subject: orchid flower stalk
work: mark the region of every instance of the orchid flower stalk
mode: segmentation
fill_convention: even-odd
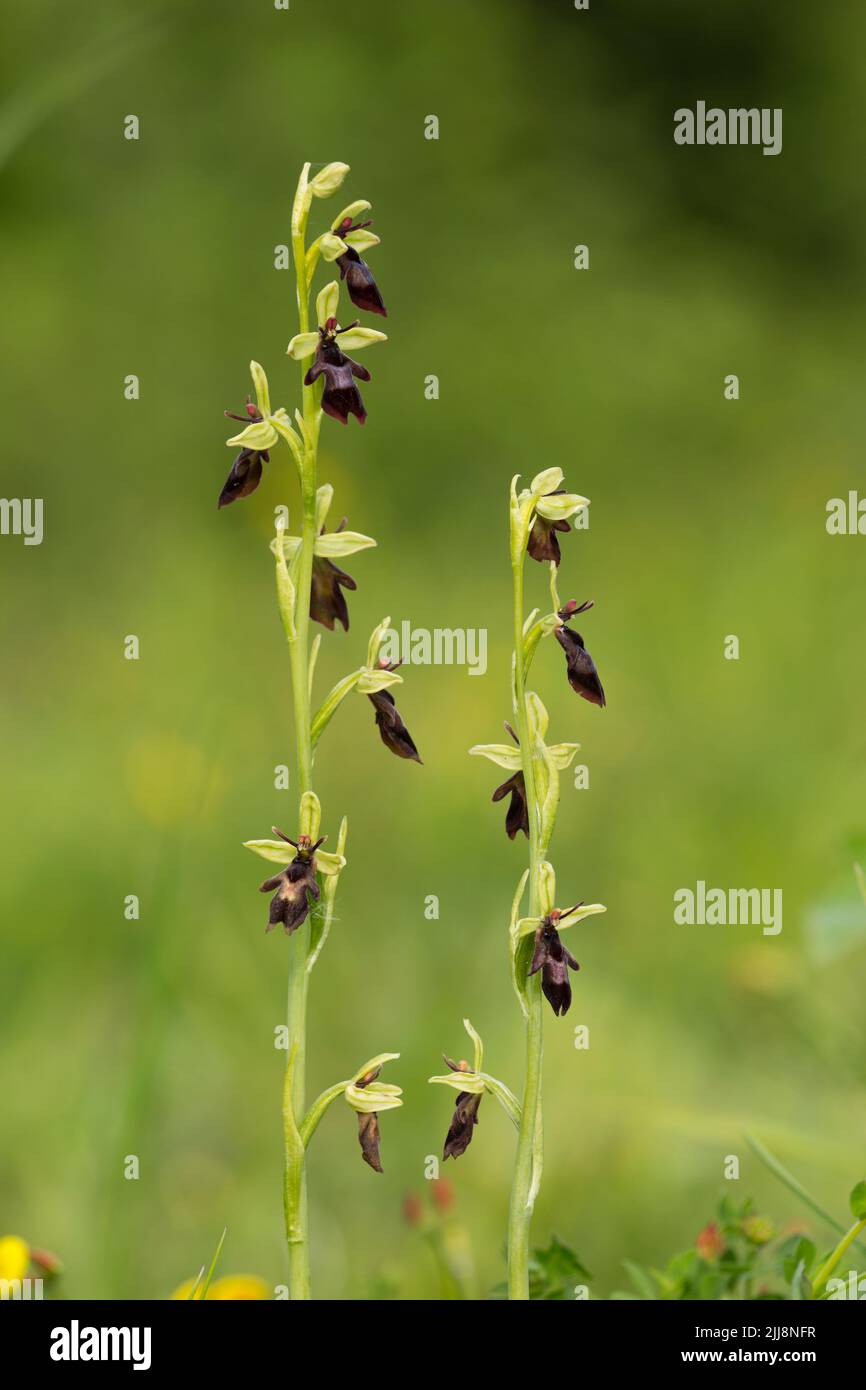
[[[430,1079],[460,1089],[445,1147],[445,1158],[462,1156],[471,1141],[483,1092],[496,1095],[518,1132],[510,1203],[507,1245],[509,1299],[529,1299],[530,1225],[542,1174],[543,1150],[542,1096],[543,1010],[545,1000],[559,1019],[569,1010],[572,997],[570,973],[580,967],[559,936],[564,929],[606,909],[600,904],[579,902],[565,909],[556,906],[556,872],[548,857],[560,800],[560,773],[569,767],[580,745],[548,742],[549,715],[540,697],[528,684],[533,663],[542,641],[554,635],[566,656],[566,676],[573,690],[595,706],[604,707],[605,697],[597,669],[580,636],[568,625],[573,617],[593,605],[560,601],[556,580],[561,557],[559,535],[571,531],[570,519],[589,505],[587,499],[562,489],[563,471],[554,467],[541,472],[519,493],[516,478],[511,483],[509,517],[514,633],[511,700],[513,721],[504,725],[512,742],[473,746],[469,753],[487,758],[510,775],[493,793],[494,802],[510,797],[504,828],[512,841],[521,830],[528,841],[528,863],[513,895],[508,941],[512,979],[525,1023],[526,1061],[522,1098],[518,1101],[503,1083],[480,1071],[479,1045],[474,1066],[448,1062],[450,1075]],[[524,583],[526,556],[548,567],[551,611],[525,614]],[[528,914],[520,915],[528,891]]]
[[[278,606],[288,648],[294,722],[297,810],[295,836],[273,827],[274,839],[249,840],[246,847],[278,868],[260,887],[271,895],[266,931],[281,923],[288,938],[287,1059],[283,1090],[284,1210],[291,1300],[311,1298],[309,1233],[306,1184],[308,1147],[328,1107],[341,1096],[357,1115],[362,1159],[381,1173],[379,1113],[402,1105],[400,1088],[379,1082],[380,1067],[400,1054],[384,1053],[370,1060],[349,1079],[327,1088],[307,1108],[306,1099],[308,989],[312,972],[330,932],[339,877],[346,865],[347,822],[344,816],[332,847],[323,850],[322,809],[314,788],[314,763],[321,737],[345,697],[352,691],[380,700],[386,693],[397,719],[391,688],[403,678],[377,656],[388,618],[373,631],[365,664],[340,681],[314,713],[312,693],[320,635],[310,642],[311,620],[332,631],[338,622],[348,632],[349,618],[344,589],[355,590],[355,581],[333,562],[376,545],[371,537],[346,529],[345,521],[329,533],[325,528],[334,488],[318,482],[318,450],[323,414],[345,425],[352,414],[361,425],[368,416],[356,382],[370,380],[370,372],[346,354],[385,341],[385,334],[353,322],[341,327],[339,320],[340,282],[332,279],[315,295],[316,326],[311,327],[312,285],[319,263],[336,262],[353,305],[383,316],[387,313],[373,275],[360,253],[380,240],[355,219],[371,205],[362,199],[345,208],[326,230],[308,242],[309,219],[316,202],[335,194],[349,172],[347,164],[331,163],[312,176],[309,163],[301,172],[292,210],[291,239],[297,286],[298,330],[286,351],[299,368],[301,406],[291,419],[285,408],[272,409],[267,375],[257,362],[250,363],[256,401],[247,400],[243,429],[227,442],[240,450],[218,501],[221,508],[256,490],[272,449],[288,444],[299,480],[301,515],[299,534],[289,534],[280,515],[272,543]]]

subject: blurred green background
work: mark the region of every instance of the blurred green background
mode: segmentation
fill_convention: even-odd
[[[272,1045],[285,1005],[285,938],[264,935],[263,867],[239,843],[293,821],[293,793],[274,790],[272,769],[292,754],[288,670],[267,546],[275,504],[297,500],[284,450],[254,497],[218,514],[215,501],[231,461],[222,411],[242,404],[252,355],[267,366],[273,399],[294,409],[299,384],[284,347],[296,329],[293,273],[273,268],[302,161],[347,160],[353,171],[337,200],[316,206],[317,230],[350,198],[369,197],[382,245],[369,256],[389,309],[389,344],[371,354],[365,430],[324,421],[320,464],[352,526],[377,537],[380,548],[352,559],[351,632],[324,635],[317,691],[357,664],[383,612],[419,627],[487,627],[490,668],[482,679],[453,667],[409,667],[398,701],[425,765],[399,763],[380,743],[367,701],[349,700],[321,746],[316,772],[328,831],[347,813],[351,833],[335,928],[311,984],[309,1084],[314,1093],[386,1047],[403,1053],[386,1078],[405,1087],[405,1109],[382,1117],[384,1177],[362,1165],[353,1114],[335,1106],[314,1141],[309,1185],[318,1297],[436,1297],[434,1264],[400,1212],[404,1193],[424,1191],[424,1157],[441,1152],[453,1095],[426,1085],[443,1052],[465,1056],[464,1015],[483,1033],[489,1070],[520,1086],[523,1032],[508,976],[504,929],[526,844],[505,839],[495,767],[465,755],[470,743],[497,740],[508,709],[510,594],[505,505],[509,476],[556,464],[592,502],[590,530],[564,540],[561,593],[598,605],[580,624],[609,694],[604,713],[571,694],[558,647],[542,648],[534,672],[557,738],[581,741],[591,788],[564,791],[554,850],[562,897],[608,904],[570,943],[583,964],[567,1020],[546,1019],[546,1168],[533,1231],[574,1244],[602,1296],[623,1285],[622,1257],[659,1263],[711,1218],[727,1153],[743,1159],[737,1193],[784,1222],[802,1212],[746,1151],[744,1128],[756,1131],[839,1217],[863,1165],[865,914],[852,871],[866,830],[863,616],[866,540],[826,535],[826,500],[863,485],[862,336],[864,289],[860,6],[608,4],[404,0],[399,4],[122,3],[5,3],[1,128],[5,422],[1,495],[45,498],[44,544],[3,536],[0,1225],[62,1254],[68,1296],[162,1297],[207,1260],[225,1223],[224,1269],[284,1279],[279,1108],[283,1057]],[[499,1280],[513,1143],[506,1117],[488,1101],[472,1149],[448,1171],[484,1291]],[[696,103],[784,108],[784,152],[674,146],[673,109]],[[784,930],[673,926],[672,892],[696,882],[784,889]],[[529,601],[544,603],[545,572],[531,567]],[[575,244],[590,245],[590,271],[573,269]],[[141,921],[123,919],[128,893],[141,895]],[[741,660],[722,659],[726,634],[740,636]],[[574,1025],[590,1026],[590,1051],[574,1050]],[[127,633],[139,635],[141,660],[122,659]],[[126,114],[140,116],[140,141],[122,138]],[[124,400],[126,374],[140,375],[141,400]],[[122,1177],[127,1153],[140,1156],[140,1181]],[[729,372],[740,375],[740,401],[722,398]],[[440,117],[439,142],[422,138],[427,114]],[[424,400],[427,374],[440,376],[441,399]],[[440,920],[424,919],[426,895],[440,896]]]

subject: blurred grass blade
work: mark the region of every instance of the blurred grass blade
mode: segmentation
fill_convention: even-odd
[[[846,1233],[847,1228],[824,1209],[820,1205],[803,1186],[758,1139],[746,1131],[745,1137],[755,1155],[771,1173],[775,1176],[806,1205],[833,1229],[842,1234]],[[857,1242],[861,1249],[866,1249],[861,1243]]]
[[[101,78],[130,58],[143,46],[152,42],[164,28],[163,22],[152,15],[141,15],[130,21],[125,21],[87,43],[76,54],[65,53],[31,72],[0,106],[0,171],[34,130],[54,113],[81,95]]]
[[[207,1298],[208,1291],[223,1247],[227,1232],[227,1227],[224,1228],[213,1256],[204,1284],[203,1290],[201,1296],[203,1300]]]

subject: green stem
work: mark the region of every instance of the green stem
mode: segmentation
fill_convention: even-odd
[[[813,1286],[813,1297],[818,1298],[826,1283],[842,1256],[849,1247],[866,1228],[866,1217],[856,1222],[846,1233],[828,1258],[818,1271]]]
[[[511,1193],[508,1230],[508,1295],[511,1300],[528,1300],[530,1227],[534,1199],[533,1166],[536,1153],[540,1151],[542,1120],[541,1110],[543,1037],[541,978],[539,972],[529,980],[526,995],[528,1014],[526,1029],[526,1071],[516,1158]],[[523,769],[530,830],[530,915],[535,916],[540,912],[539,869],[541,861],[539,809],[526,706],[523,655],[523,570],[524,558],[522,553],[512,564],[513,580],[516,714]]]
[[[308,922],[289,937],[287,1012],[288,1054],[283,1107],[285,1162],[284,1200],[289,1266],[289,1292],[291,1300],[308,1300],[311,1296],[305,1154],[298,1130],[305,1112],[306,1028],[308,973],[306,967],[310,931]],[[295,639],[290,644],[290,666],[294,713],[299,803],[304,793],[313,790],[309,676],[309,607],[316,524],[318,412],[314,388],[303,386],[304,452],[301,474],[302,525],[301,550],[297,575],[295,616]],[[309,330],[309,286],[307,282],[304,245],[307,211],[293,216],[292,241],[296,274],[300,333]],[[301,362],[302,379],[311,359]]]

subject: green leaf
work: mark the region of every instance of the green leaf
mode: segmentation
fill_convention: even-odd
[[[806,1275],[814,1264],[816,1253],[816,1248],[813,1242],[805,1236],[795,1235],[790,1237],[779,1246],[777,1253],[781,1260],[782,1271],[786,1283],[791,1284],[799,1266]]]
[[[532,1253],[529,1271],[530,1299],[552,1301],[573,1301],[575,1285],[588,1283],[592,1276],[573,1251],[556,1237],[552,1236],[550,1243],[545,1249],[536,1248]]]
[[[628,1259],[623,1259],[622,1264],[639,1294],[644,1300],[656,1300],[656,1287],[650,1275],[643,1267]]]
[[[851,1192],[849,1198],[850,1208],[855,1219],[859,1221],[866,1219],[866,1179],[857,1183]]]

